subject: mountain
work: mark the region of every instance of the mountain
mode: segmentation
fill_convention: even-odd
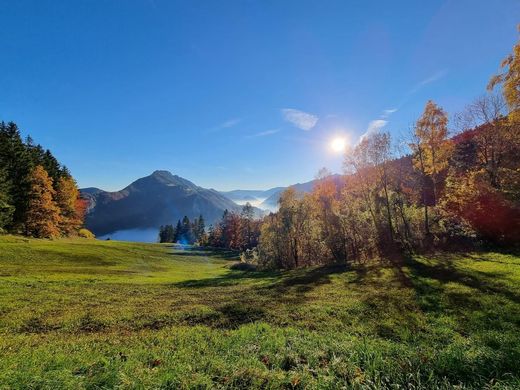
[[[173,224],[179,219],[186,215],[191,219],[203,215],[208,225],[219,220],[225,210],[240,212],[241,207],[215,190],[202,188],[183,178],[166,171],[155,171],[149,176],[137,180],[122,190],[115,192],[109,192],[94,188],[87,188],[80,190],[83,197],[89,201],[85,223],[87,228],[97,235],[103,235],[123,230],[154,228],[158,229],[160,225]]]
[[[220,193],[237,204],[242,205],[248,202],[252,205],[257,207],[266,199],[275,193],[284,189],[284,187],[276,187],[266,190],[243,190],[221,191]]]
[[[252,205],[263,210],[274,211],[278,210],[278,202],[282,192],[290,187],[295,189],[298,193],[307,193],[312,191],[318,180],[313,180],[308,182],[295,184],[288,187],[276,187],[266,190],[243,190],[221,191],[220,193],[239,205],[242,205],[248,202]],[[342,176],[338,174],[331,175],[331,177],[338,182]]]
[[[288,187],[278,187],[278,190],[273,192],[271,195],[258,205],[259,208],[273,211],[278,209],[278,202],[283,191],[289,188],[293,188],[299,193],[307,193],[312,191],[315,185],[318,181],[318,179],[307,182],[294,184]],[[338,182],[343,175],[335,174],[330,176],[334,181]]]

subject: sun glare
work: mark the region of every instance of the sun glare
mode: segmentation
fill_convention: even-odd
[[[340,153],[345,151],[347,144],[346,139],[344,138],[337,137],[332,140],[330,146],[333,151],[337,153]]]

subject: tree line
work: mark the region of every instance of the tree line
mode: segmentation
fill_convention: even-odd
[[[164,243],[197,244],[195,245],[206,246],[244,251],[252,249],[258,245],[258,241],[260,234],[260,227],[261,221],[254,218],[254,208],[248,203],[242,207],[241,213],[225,210],[221,219],[213,225],[211,225],[206,229],[204,219],[202,215],[192,221],[186,216],[177,222],[176,226],[170,225],[164,225],[159,228],[159,242]]]
[[[191,245],[195,244],[203,246],[207,244],[207,237],[204,218],[202,215],[192,221],[185,215],[182,220],[178,220],[176,226],[169,224],[161,226],[159,230],[159,243],[179,243],[185,245]]]
[[[0,122],[0,232],[7,232],[42,238],[51,238],[79,234],[83,223],[86,204],[81,198],[76,184],[68,169],[60,164],[50,151],[37,144],[28,136],[24,141],[16,124],[12,122]],[[82,234],[89,235],[86,230],[82,230]]]

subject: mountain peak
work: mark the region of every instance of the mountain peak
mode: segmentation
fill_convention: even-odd
[[[170,171],[164,170],[156,170],[149,176],[155,177],[159,177],[163,178],[168,177],[174,177],[174,176]]]

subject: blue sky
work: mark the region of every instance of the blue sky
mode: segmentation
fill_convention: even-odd
[[[323,165],[336,172],[341,171],[342,156],[330,152],[329,140],[342,133],[354,142],[371,126],[382,126],[397,136],[403,136],[431,98],[453,114],[485,90],[487,82],[516,40],[520,2],[516,0],[392,1],[187,1],[134,0],[116,1],[14,1],[0,0],[0,120],[14,121],[35,140],[51,150],[70,169],[80,185],[116,190],[157,169],[167,169],[205,187],[223,190],[239,188],[259,189],[311,180]]]

